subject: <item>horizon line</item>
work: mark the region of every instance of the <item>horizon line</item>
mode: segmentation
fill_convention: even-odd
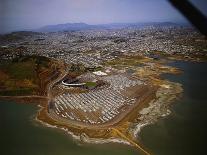
[[[34,30],[37,30],[47,26],[65,25],[66,24],[84,24],[92,26],[100,25],[104,25],[119,24],[138,24],[153,23],[166,23],[181,24],[185,25],[192,26],[188,21],[171,21],[167,20],[169,21],[143,21],[137,22],[139,21],[135,22],[118,22],[102,23],[96,24],[85,22],[68,22],[56,24],[51,24],[40,26],[36,28],[22,28],[18,30],[13,30],[5,32],[0,32],[0,35],[2,35],[18,32],[25,32],[23,31],[28,32],[26,31],[37,32]]]

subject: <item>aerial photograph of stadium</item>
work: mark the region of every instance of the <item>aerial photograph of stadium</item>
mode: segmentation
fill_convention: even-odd
[[[0,154],[5,155],[200,155],[206,154],[207,118],[207,0],[201,0],[56,0],[0,0],[0,133]]]

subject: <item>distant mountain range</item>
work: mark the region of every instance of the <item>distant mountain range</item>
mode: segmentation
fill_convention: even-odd
[[[50,32],[65,31],[75,31],[82,30],[95,29],[99,27],[96,25],[90,25],[83,23],[66,23],[66,24],[50,25],[45,26],[38,29],[35,31],[44,32]]]
[[[180,24],[169,22],[149,22],[147,23],[117,23],[107,24],[91,25],[84,23],[68,23],[64,24],[50,25],[45,26],[35,30],[33,31],[40,32],[50,32],[67,31],[73,31],[86,30],[103,29],[115,29],[128,28],[132,27],[137,28],[142,28],[148,26],[162,27],[163,26],[183,26]]]

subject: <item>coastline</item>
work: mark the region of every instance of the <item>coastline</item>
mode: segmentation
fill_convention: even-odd
[[[20,102],[27,103],[30,101],[38,103],[39,108],[35,117],[35,121],[40,123],[47,127],[53,128],[60,129],[65,132],[69,135],[74,139],[86,143],[98,144],[109,143],[117,143],[129,145],[135,147],[144,154],[149,154],[138,141],[137,139],[141,130],[146,126],[154,123],[161,117],[167,117],[170,113],[170,107],[171,103],[177,99],[177,95],[181,94],[182,90],[182,85],[178,83],[168,81],[164,79],[160,79],[160,75],[164,73],[177,74],[181,73],[177,68],[166,66],[160,63],[156,63],[149,59],[145,59],[146,63],[153,68],[147,66],[138,68],[136,73],[140,78],[145,79],[148,85],[152,88],[156,88],[155,94],[150,94],[151,97],[146,97],[146,99],[140,102],[144,103],[139,103],[138,108],[136,106],[137,112],[133,111],[133,114],[123,118],[113,125],[107,128],[90,128],[80,126],[76,126],[60,122],[49,116],[47,111],[49,99],[52,97],[50,93],[53,85],[64,77],[67,73],[62,73],[59,77],[48,85],[48,93],[47,97],[41,96],[32,96],[24,97],[26,96],[14,97],[4,97],[7,99],[13,99]],[[155,65],[152,67],[150,63],[152,61]],[[39,98],[39,100],[36,99]]]
[[[180,95],[183,91],[182,85],[177,83],[173,83],[172,85],[174,85],[174,90],[172,87],[172,93],[170,97],[163,96],[163,93],[165,93],[165,90],[159,90],[161,91],[157,93],[157,96],[159,99],[155,101],[151,101],[149,104],[149,106],[140,111],[139,114],[141,114],[141,115],[138,119],[141,121],[134,126],[133,133],[134,137],[139,137],[139,135],[141,131],[144,127],[157,122],[159,118],[165,118],[171,114],[171,105],[177,100],[179,100],[180,96],[175,96],[178,94]],[[161,101],[164,100],[165,102]],[[170,83],[172,83],[171,81]],[[157,108],[158,107],[160,108]]]
[[[183,91],[182,89],[182,85],[177,83],[166,81],[166,84],[162,87],[158,89],[156,95],[159,99],[157,100],[152,100],[149,104],[149,106],[148,106],[139,112],[140,116],[138,117],[139,121],[138,123],[134,123],[134,127],[130,128],[129,129],[132,134],[132,138],[134,139],[138,138],[141,131],[144,127],[154,123],[156,123],[157,120],[162,117],[166,117],[171,114],[170,109],[171,103],[172,103],[179,98],[176,95],[181,93]],[[87,133],[84,133],[84,132],[79,135],[75,134],[75,133],[70,131],[68,127],[69,126],[62,127],[62,125],[60,126],[56,125],[52,125],[40,119],[38,119],[38,115],[40,111],[44,109],[44,106],[38,104],[39,108],[39,109],[37,114],[35,118],[35,120],[47,127],[58,129],[60,129],[65,132],[69,135],[74,139],[85,143],[97,144],[110,143],[118,143],[132,146],[129,141],[124,140],[121,138],[116,137],[106,138],[95,138],[87,136]],[[170,92],[172,93],[169,97],[169,92],[166,97],[165,95],[166,91],[164,86],[169,85],[170,85],[172,91]],[[167,101],[168,102],[163,102],[163,100]],[[159,109],[158,109],[154,107],[159,107]]]
[[[37,114],[34,120],[40,123],[45,126],[50,128],[59,129],[63,131],[69,135],[76,140],[87,143],[96,144],[112,143],[118,143],[123,144],[130,145],[130,143],[126,141],[122,140],[124,139],[112,138],[108,139],[92,138],[88,137],[85,133],[83,133],[79,136],[75,135],[74,133],[69,131],[67,128],[61,127],[61,128],[56,125],[54,125],[48,124],[48,123],[38,119],[37,116]]]

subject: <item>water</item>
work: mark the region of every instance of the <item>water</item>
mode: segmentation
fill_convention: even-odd
[[[207,154],[206,148],[207,140],[207,91],[207,63],[201,63],[179,62],[175,62],[170,64],[171,65],[182,69],[185,72],[179,76],[166,74],[163,77],[169,80],[181,83],[183,84],[184,92],[181,100],[177,101],[173,104],[172,110],[172,114],[167,118],[159,120],[156,124],[145,127],[142,131],[140,136],[143,143],[152,151],[154,155],[192,155]]]
[[[207,133],[206,135],[207,127],[206,125],[207,121],[207,85],[206,81],[207,77],[207,63],[174,62],[176,63],[169,64],[180,68],[185,72],[181,75],[164,75],[163,77],[183,84],[184,90],[183,96],[180,100],[173,104],[172,113],[169,117],[159,120],[156,124],[145,127],[141,133],[140,138],[144,145],[155,155],[188,155],[207,154],[205,148]],[[86,145],[81,145],[74,141],[71,137],[66,135],[65,133],[58,130],[45,127],[33,121],[37,108],[35,105],[18,104],[11,102],[6,102],[0,101],[0,154],[13,155],[107,155],[140,155],[134,148],[120,144]]]
[[[41,125],[33,121],[35,115],[38,108],[35,105],[17,104],[13,102],[5,102],[1,101],[0,104],[0,154],[3,155],[107,155],[136,155],[139,153],[134,148],[127,146],[119,144],[110,144],[96,145],[88,144],[80,145],[69,136],[63,132],[56,129],[48,128]]]

